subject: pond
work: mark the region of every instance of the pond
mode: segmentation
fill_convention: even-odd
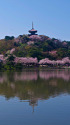
[[[0,124],[3,125],[43,125],[70,125],[70,70],[66,69],[64,70],[27,70],[20,72],[0,72]]]

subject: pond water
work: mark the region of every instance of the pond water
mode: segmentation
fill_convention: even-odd
[[[38,70],[30,71],[31,70],[20,72],[7,72],[0,73],[0,124],[3,125],[70,125],[70,70],[66,70],[44,70],[36,71]]]

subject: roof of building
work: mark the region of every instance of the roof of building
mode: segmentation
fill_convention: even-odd
[[[32,30],[29,30],[29,32],[36,32],[38,31],[34,29],[30,29]]]

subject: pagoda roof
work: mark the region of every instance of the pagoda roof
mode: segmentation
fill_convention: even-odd
[[[29,31],[33,32],[37,32],[37,30],[33,29],[29,30]]]

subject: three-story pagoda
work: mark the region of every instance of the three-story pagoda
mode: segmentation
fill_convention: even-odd
[[[37,30],[35,30],[33,26],[33,21],[32,24],[32,28],[33,29],[29,30],[30,35],[29,33],[30,37],[32,35],[37,35],[36,32],[37,34]]]

